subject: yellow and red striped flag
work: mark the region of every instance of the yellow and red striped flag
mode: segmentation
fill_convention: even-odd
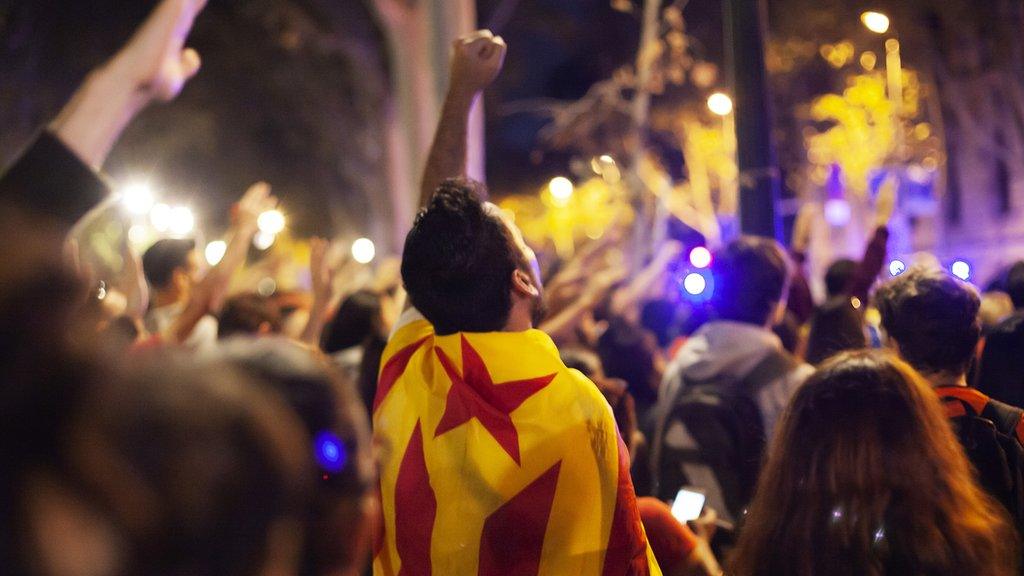
[[[418,319],[398,329],[384,352],[373,417],[374,435],[380,454],[382,528],[375,543],[374,574],[380,576],[459,575],[661,575],[641,525],[628,468],[629,459],[608,405],[594,384],[577,371],[565,368],[551,339],[541,331],[476,333],[436,336],[430,323]]]

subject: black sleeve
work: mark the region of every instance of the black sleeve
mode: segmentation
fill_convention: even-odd
[[[0,178],[0,203],[14,206],[33,214],[55,220],[68,229],[109,194],[109,189],[102,177],[84,163],[54,135],[44,131],[8,170]]]

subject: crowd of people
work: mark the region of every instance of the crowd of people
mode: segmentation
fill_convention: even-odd
[[[198,54],[183,46],[204,0],[163,0],[126,45],[87,78],[69,103],[0,177],[0,321],[5,335],[0,361],[0,565],[4,573],[39,576],[446,574],[799,575],[1020,575],[1024,519],[1024,374],[1016,355],[1024,352],[1024,262],[1015,264],[980,292],[928,260],[881,281],[894,191],[883,189],[863,259],[836,261],[826,274],[827,300],[814,302],[804,268],[810,211],[801,214],[788,251],[773,239],[743,236],[712,248],[713,286],[705,300],[690,298],[679,287],[691,244],[669,238],[642,257],[620,224],[565,258],[527,245],[511,216],[489,202],[486,185],[465,179],[468,117],[474,102],[500,72],[507,46],[485,30],[454,43],[449,89],[423,178],[419,211],[398,260],[380,262],[371,275],[334,261],[329,241],[312,241],[309,295],[230,289],[249,252],[260,214],[277,205],[268,183],[254,184],[236,204],[224,258],[205,270],[193,240],[164,238],[138,256],[125,249],[127,279],[98,278],[82,261],[74,230],[109,207],[111,194],[101,166],[123,130],[149,105],[172,101],[201,66]]]

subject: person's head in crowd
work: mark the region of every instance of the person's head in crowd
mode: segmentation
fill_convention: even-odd
[[[1005,284],[1005,289],[1009,296],[1015,308],[1020,309],[1024,308],[1024,261],[1018,261],[1011,266],[1006,273]]]
[[[772,331],[780,340],[784,349],[791,354],[796,354],[801,343],[801,326],[795,314],[787,308],[782,315],[780,320],[773,324]]]
[[[768,327],[781,320],[785,305],[785,295],[788,289],[789,277],[789,263],[784,251],[774,240],[752,236],[744,236],[730,243],[715,256],[714,292],[711,300],[717,319]]]
[[[607,328],[598,339],[597,352],[605,373],[608,377],[619,378],[627,382],[631,393],[640,405],[645,407],[657,401],[657,389],[664,372],[664,363],[660,355],[656,337],[646,330],[620,317],[613,317],[609,322]]]
[[[678,334],[678,323],[677,312],[678,304],[665,299],[645,301],[641,307],[640,324],[646,329],[656,336],[659,347],[666,348],[670,346]]]
[[[567,368],[578,370],[582,374],[595,383],[614,410],[619,407],[624,397],[628,392],[628,385],[622,378],[611,378],[607,376],[598,355],[589,349],[579,346],[568,346],[560,349],[561,360]]]
[[[372,337],[387,338],[386,329],[382,315],[381,299],[377,293],[369,290],[359,290],[344,299],[336,314],[324,330],[322,347],[325,352],[332,354],[360,345]]]
[[[481,201],[484,189],[482,184],[464,179],[445,180],[438,188],[426,208],[419,213],[405,241],[401,271],[403,281],[412,305],[419,310],[441,335],[459,332],[483,332],[526,329],[536,325],[543,312],[540,281],[534,253],[525,243],[511,218],[495,205]]]
[[[890,343],[899,353],[902,358],[933,382],[960,379],[967,373],[974,358],[981,330],[978,316],[980,301],[976,291],[941,269],[930,267],[916,266],[882,286],[876,293],[876,305],[881,315],[881,325]]]
[[[843,258],[833,262],[826,270],[825,279],[825,284],[827,296],[830,299],[842,296],[850,285],[859,265],[853,260],[847,258]]]
[[[147,249],[142,258],[143,271],[147,281],[152,288],[153,306],[158,307],[187,300],[192,288],[197,283],[200,270],[199,256],[195,248],[195,241],[191,239],[161,239]]]
[[[1007,293],[999,291],[987,291],[982,294],[980,303],[979,316],[982,327],[982,331],[986,334],[1008,317],[1014,313],[1015,306],[1011,298]]]
[[[240,294],[226,300],[218,318],[218,338],[223,339],[238,335],[263,335],[280,333],[282,325],[282,317],[281,312],[276,302],[270,298],[256,294]]]
[[[942,409],[929,385],[909,366],[888,352],[846,352],[826,362],[797,392],[775,436],[733,558],[730,574],[741,576],[780,574],[807,576],[818,575],[969,574],[982,576],[1017,574],[1017,536],[999,504],[982,491]]]
[[[303,452],[316,480],[307,514],[300,576],[357,575],[368,558],[368,521],[373,501],[369,498],[373,472],[367,417],[351,384],[322,357],[311,349],[283,338],[265,338],[256,340],[240,337],[225,342],[220,349],[221,358],[249,373],[284,398],[299,417],[311,442]]]
[[[805,359],[809,364],[817,365],[834,355],[843,351],[865,349],[868,344],[863,314],[859,307],[864,304],[847,297],[839,296],[828,301],[817,309],[811,319],[806,348]]]
[[[295,573],[299,548],[295,527],[306,510],[308,473],[300,454],[308,442],[294,413],[275,395],[253,384],[245,374],[220,363],[196,362],[190,357],[153,358],[138,366],[109,360],[81,366],[73,374],[77,391],[72,400],[60,400],[62,416],[47,433],[7,440],[29,446],[15,462],[4,462],[4,472],[14,478],[13,524],[23,573],[54,576],[134,574],[140,576],[199,574],[251,575]]]

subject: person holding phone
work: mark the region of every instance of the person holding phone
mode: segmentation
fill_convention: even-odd
[[[660,500],[649,497],[638,498],[638,507],[653,551],[665,576],[717,576],[723,573],[711,549],[710,544],[717,516],[712,509],[705,510],[703,493],[683,489],[670,507]]]

